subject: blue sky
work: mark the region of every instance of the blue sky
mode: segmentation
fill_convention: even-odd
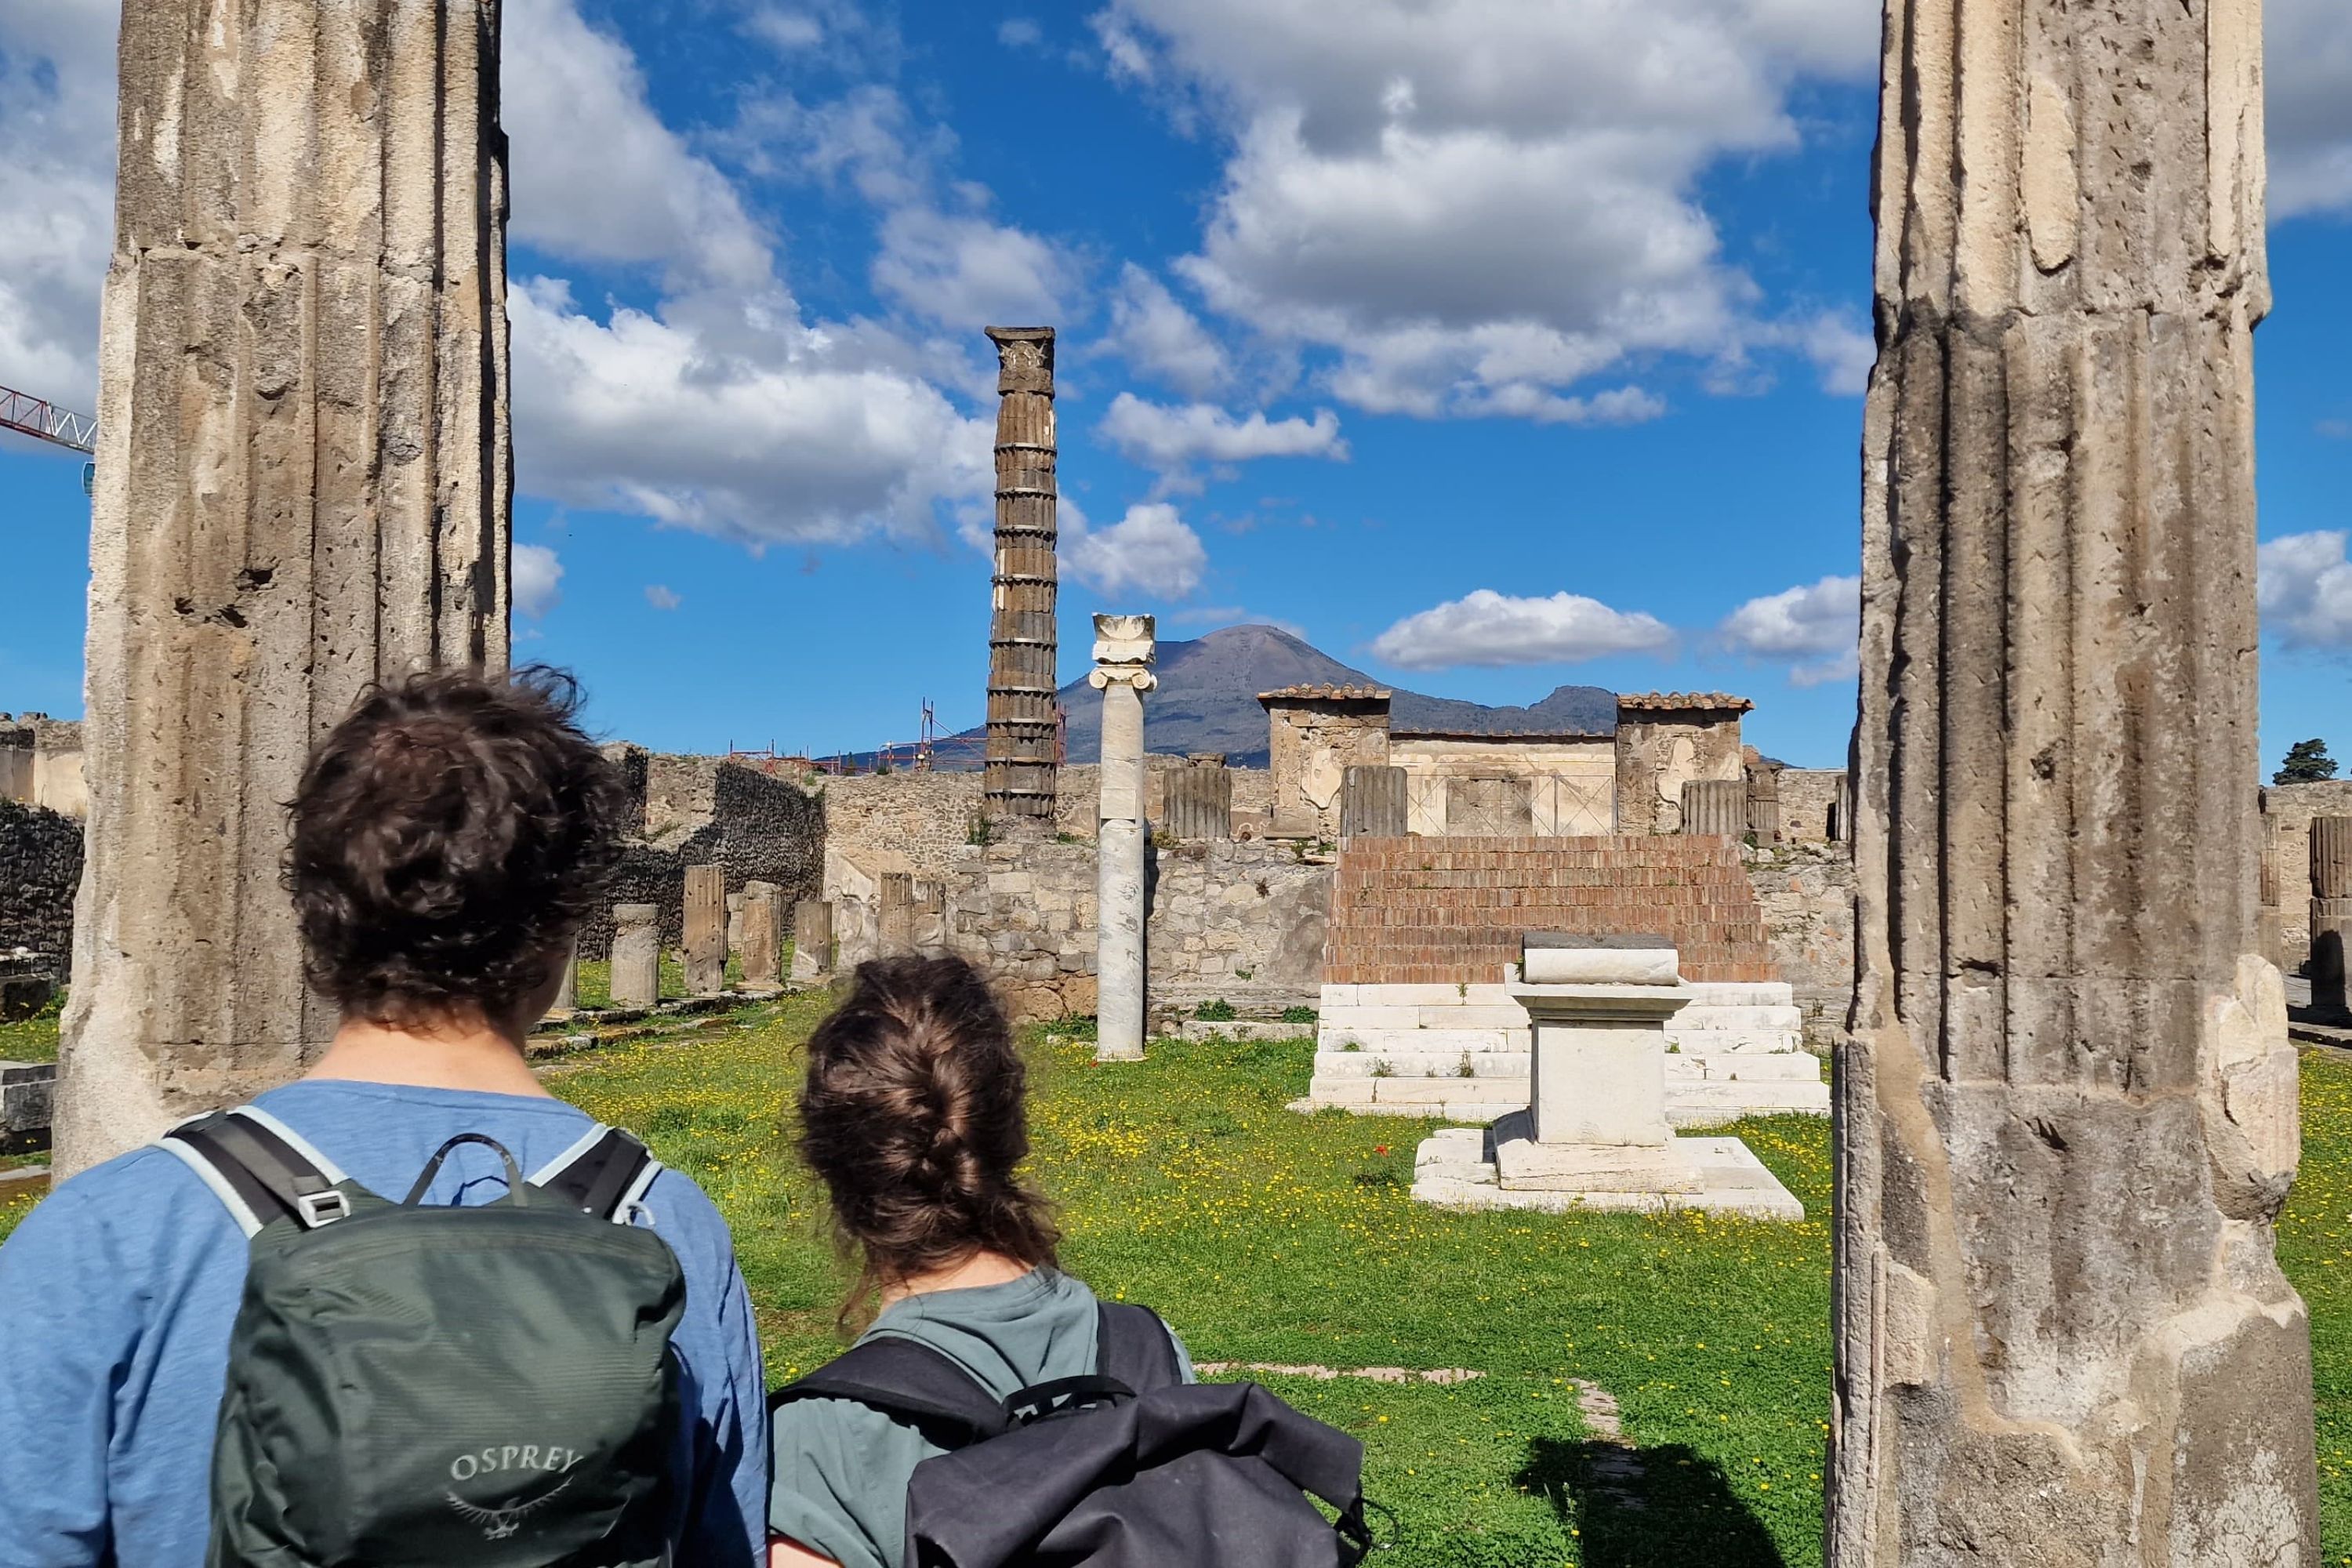
[[[1084,5],[843,5],[830,0],[507,0],[506,122],[512,139],[519,655],[571,665],[587,680],[600,728],[667,749],[859,747],[911,736],[926,698],[950,730],[978,722],[983,703],[991,321],[1060,328],[1065,678],[1081,670],[1093,611],[1151,610],[1169,639],[1248,619],[1277,622],[1381,678],[1445,696],[1530,702],[1562,682],[1746,692],[1753,741],[1791,762],[1840,763],[1850,726],[1861,374],[1867,367],[1868,181],[1878,6],[1860,0],[1107,0]],[[2351,471],[2352,10],[2335,0],[2272,0],[2273,256],[2278,309],[2259,337],[2266,763],[2304,734],[2352,745],[2342,727],[2352,616],[2345,496]],[[0,2],[0,133],[22,148],[0,190],[0,381],[89,407],[110,178],[110,5]],[[87,510],[71,456],[0,445],[8,613],[0,622],[0,708],[78,712]]]

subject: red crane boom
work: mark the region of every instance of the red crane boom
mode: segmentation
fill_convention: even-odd
[[[94,454],[97,423],[94,418],[69,411],[26,393],[0,385],[0,428],[5,428],[88,454]]]

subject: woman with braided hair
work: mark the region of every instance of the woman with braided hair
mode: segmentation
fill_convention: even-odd
[[[812,1036],[801,1105],[801,1153],[828,1190],[838,1240],[860,1266],[852,1308],[876,1300],[880,1310],[858,1342],[908,1339],[942,1354],[996,1396],[1097,1371],[1098,1311],[1093,1292],[1057,1268],[1058,1234],[1046,1202],[1017,1174],[1028,1148],[1024,1068],[1005,1018],[982,977],[960,959],[900,957],[861,964],[847,999]],[[908,1484],[917,1464],[942,1451],[920,1426],[844,1398],[809,1397],[779,1405],[774,1415],[774,1476],[769,1512],[772,1568],[887,1568],[901,1561]]]

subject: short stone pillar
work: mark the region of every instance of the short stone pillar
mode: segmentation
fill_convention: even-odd
[[[1232,779],[1223,753],[1204,753],[1190,757],[1186,767],[1164,773],[1165,800],[1158,827],[1178,840],[1213,840],[1231,837]]]
[[[1449,836],[1523,837],[1532,836],[1531,783],[1526,777],[1454,778],[1446,783],[1446,831]]]
[[[2346,949],[2347,932],[2352,932],[2352,816],[2319,816],[2311,821],[2309,841],[2311,895],[2308,918],[2310,948],[2307,970],[2311,983],[2311,1005],[2315,1010],[2337,1016],[2347,1013]]]
[[[1097,840],[1097,1060],[1139,1060],[1144,1055],[1146,986],[1145,920],[1146,831],[1144,823],[1145,752],[1142,693],[1155,685],[1156,628],[1153,616],[1100,615],[1096,616],[1095,667],[1088,682],[1103,694]]]
[[[613,914],[615,931],[611,951],[609,992],[612,1005],[616,1007],[650,1007],[657,1002],[659,994],[660,936],[658,906],[647,902],[614,905]]]
[[[1743,779],[1725,780],[1694,780],[1684,783],[1681,796],[1681,834],[1687,836],[1718,836],[1739,838],[1748,832],[1748,783]]]
[[[695,996],[716,994],[724,990],[727,952],[724,868],[718,865],[700,865],[685,868],[683,910],[683,956],[687,993]]]
[[[1339,832],[1342,838],[1400,837],[1408,836],[1408,780],[1404,769],[1390,765],[1349,765],[1343,773]]]
[[[1782,835],[1782,823],[1780,795],[1780,767],[1761,762],[1750,765],[1746,777],[1746,828],[1758,845],[1769,845],[1780,842]]]
[[[833,963],[834,932],[833,906],[822,899],[801,900],[795,906],[793,949],[790,977],[794,984],[813,983],[831,973]]]
[[[2258,876],[2257,949],[2267,962],[2283,970],[2287,969],[2284,940],[2282,891],[2278,851],[2274,846],[2265,847],[2261,855]]]
[[[876,931],[878,956],[900,956],[915,950],[915,910],[914,881],[911,873],[884,873],[878,879]]]
[[[778,890],[772,884],[756,880],[747,884],[741,910],[741,941],[738,950],[743,989],[752,994],[771,994],[782,988],[782,940]]]
[[[576,941],[567,952],[557,989],[550,1004],[547,1016],[551,1018],[568,1017],[576,1009],[577,948]]]
[[[1667,937],[1529,934],[1508,994],[1531,1019],[1530,1108],[1498,1119],[1491,1130],[1449,1129],[1423,1142],[1416,1162],[1415,1198],[1449,1206],[1609,1210],[1679,1207],[1801,1220],[1803,1206],[1738,1138],[1675,1136],[1667,1120],[1665,1089],[1666,1022],[1700,994],[1679,978],[1677,953]]]

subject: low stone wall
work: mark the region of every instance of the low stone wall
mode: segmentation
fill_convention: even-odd
[[[83,826],[79,821],[57,812],[0,799],[0,952],[21,947],[62,958],[71,951],[74,902],[81,874],[83,857]]]
[[[1827,1054],[1843,1032],[1853,984],[1854,879],[1851,857],[1844,846],[1799,843],[1748,849],[1746,853],[1748,873],[1762,912],[1774,968],[1791,987],[1795,1003],[1803,1011],[1805,1041],[1812,1050]]]
[[[1279,843],[1220,841],[1157,846],[1147,856],[1148,921],[1146,942],[1150,1005],[1160,1016],[1191,1011],[1205,1001],[1223,1000],[1246,1012],[1271,1012],[1315,1002],[1332,868]],[[956,953],[992,975],[1015,1018],[1027,1021],[1092,1013],[1096,1007],[1097,847],[1087,841],[1011,843],[958,847],[939,879],[915,878],[910,942],[919,951]],[[882,949],[876,884],[850,876],[835,891],[836,941],[845,968]]]
[[[1780,770],[1777,780],[1782,840],[1789,843],[1845,843],[1850,834],[1850,824],[1843,819],[1849,812],[1845,793],[1845,773],[1843,769],[1804,769],[1792,767]]]

